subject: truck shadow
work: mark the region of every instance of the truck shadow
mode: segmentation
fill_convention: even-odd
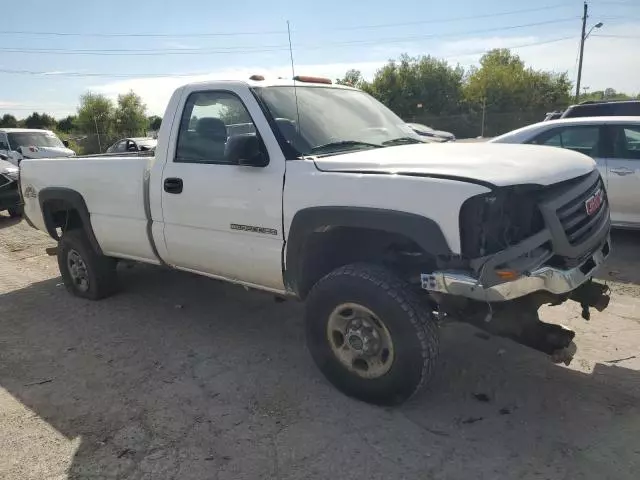
[[[185,274],[148,267],[137,267],[121,272],[126,291],[110,299],[95,303],[72,298],[54,279],[0,296],[0,386],[65,438],[80,443],[67,471],[68,479],[105,478],[292,478],[594,478],[634,479],[640,469],[640,373],[635,370],[599,363],[585,373],[550,364],[544,356],[502,339],[477,337],[473,328],[457,324],[443,328],[442,361],[435,378],[428,390],[401,408],[381,409],[348,399],[329,386],[315,368],[305,350],[301,305],[294,302],[275,303],[271,296]],[[29,440],[22,454],[32,462],[41,456],[37,441]]]
[[[14,226],[18,224],[23,219],[19,217],[17,218],[12,218],[7,215],[6,212],[0,212],[0,229],[2,229]]]

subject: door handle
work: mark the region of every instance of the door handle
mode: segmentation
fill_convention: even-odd
[[[631,174],[635,173],[634,172],[633,170],[626,168],[612,168],[614,169],[610,169],[610,172],[615,174],[623,176]]]
[[[174,194],[178,194],[182,193],[183,189],[183,180],[180,178],[166,178],[164,181],[164,191],[168,193]]]

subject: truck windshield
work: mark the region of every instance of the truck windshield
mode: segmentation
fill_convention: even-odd
[[[64,148],[64,145],[60,139],[54,134],[50,132],[12,132],[7,134],[9,143],[12,150],[22,147],[36,146],[37,147],[57,147]]]
[[[393,112],[369,95],[359,90],[311,86],[297,86],[297,93],[292,86],[255,87],[255,92],[262,100],[274,118],[282,136],[302,155],[329,154],[357,150],[411,143],[422,143],[420,137]]]

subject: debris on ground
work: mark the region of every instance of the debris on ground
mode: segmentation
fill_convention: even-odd
[[[461,423],[466,424],[472,424],[480,421],[484,419],[484,417],[469,417],[461,422]]]
[[[490,398],[487,394],[483,393],[474,393],[473,395],[475,399],[481,402],[490,402]]]
[[[51,382],[55,379],[51,378],[48,378],[50,379],[46,379],[39,381],[37,381],[25,384],[24,386],[30,386],[46,384]]]

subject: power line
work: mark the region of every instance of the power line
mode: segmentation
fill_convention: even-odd
[[[221,49],[192,48],[188,49],[63,49],[41,48],[22,48],[4,47],[0,48],[0,52],[15,53],[65,55],[117,56],[145,56],[168,55],[202,55],[225,54],[243,54],[282,51],[288,50],[288,45],[282,44],[252,48],[246,47],[225,47]],[[432,38],[439,38],[456,37],[475,34],[498,32],[545,25],[563,23],[575,20],[579,17],[569,17],[565,18],[525,24],[474,30],[468,30],[457,32],[428,34],[370,40],[360,40],[336,42],[325,42],[320,45],[316,43],[296,45],[296,49],[310,50],[325,49],[329,47],[360,46],[395,43]]]
[[[96,77],[119,78],[147,78],[170,77],[193,77],[206,76],[211,74],[211,72],[169,73],[157,73],[153,74],[147,73],[113,73],[91,72],[72,72],[68,71],[54,72],[27,70],[5,69],[0,69],[0,73],[22,75],[31,75],[47,77]],[[574,39],[575,37],[570,36],[510,46],[506,46],[503,48],[516,49],[548,44]],[[455,58],[486,53],[489,50],[479,50],[471,52],[462,52],[458,54],[441,57],[445,59],[450,58]]]
[[[631,39],[640,39],[640,36],[629,35],[625,35],[605,34],[594,34],[590,36],[596,37],[609,38]]]
[[[483,14],[477,15],[426,20],[396,23],[391,23],[343,27],[331,29],[336,31],[341,30],[348,30],[371,29],[392,27],[439,23],[444,23],[468,20],[474,20],[480,18],[491,18],[501,16],[505,16],[524,13],[529,13],[539,11],[545,11],[569,7],[565,4],[555,4],[555,5],[517,10],[488,14]]]
[[[1,30],[0,35],[29,35],[75,37],[87,37],[102,38],[106,37],[169,38],[227,37],[238,36],[287,35],[287,30],[257,31],[223,32],[189,33],[135,33],[113,32],[109,33],[50,31],[6,30]],[[323,28],[323,31],[332,31],[362,29],[372,29],[390,27],[451,22],[503,16],[564,8],[569,6],[565,4],[554,4],[546,6],[476,15],[417,21],[367,25],[357,25],[346,27],[340,27],[329,29]]]
[[[607,1],[598,2],[597,5],[613,5],[627,7],[640,7],[640,5],[636,3],[635,4],[630,2],[616,1],[611,1],[607,0]]]

